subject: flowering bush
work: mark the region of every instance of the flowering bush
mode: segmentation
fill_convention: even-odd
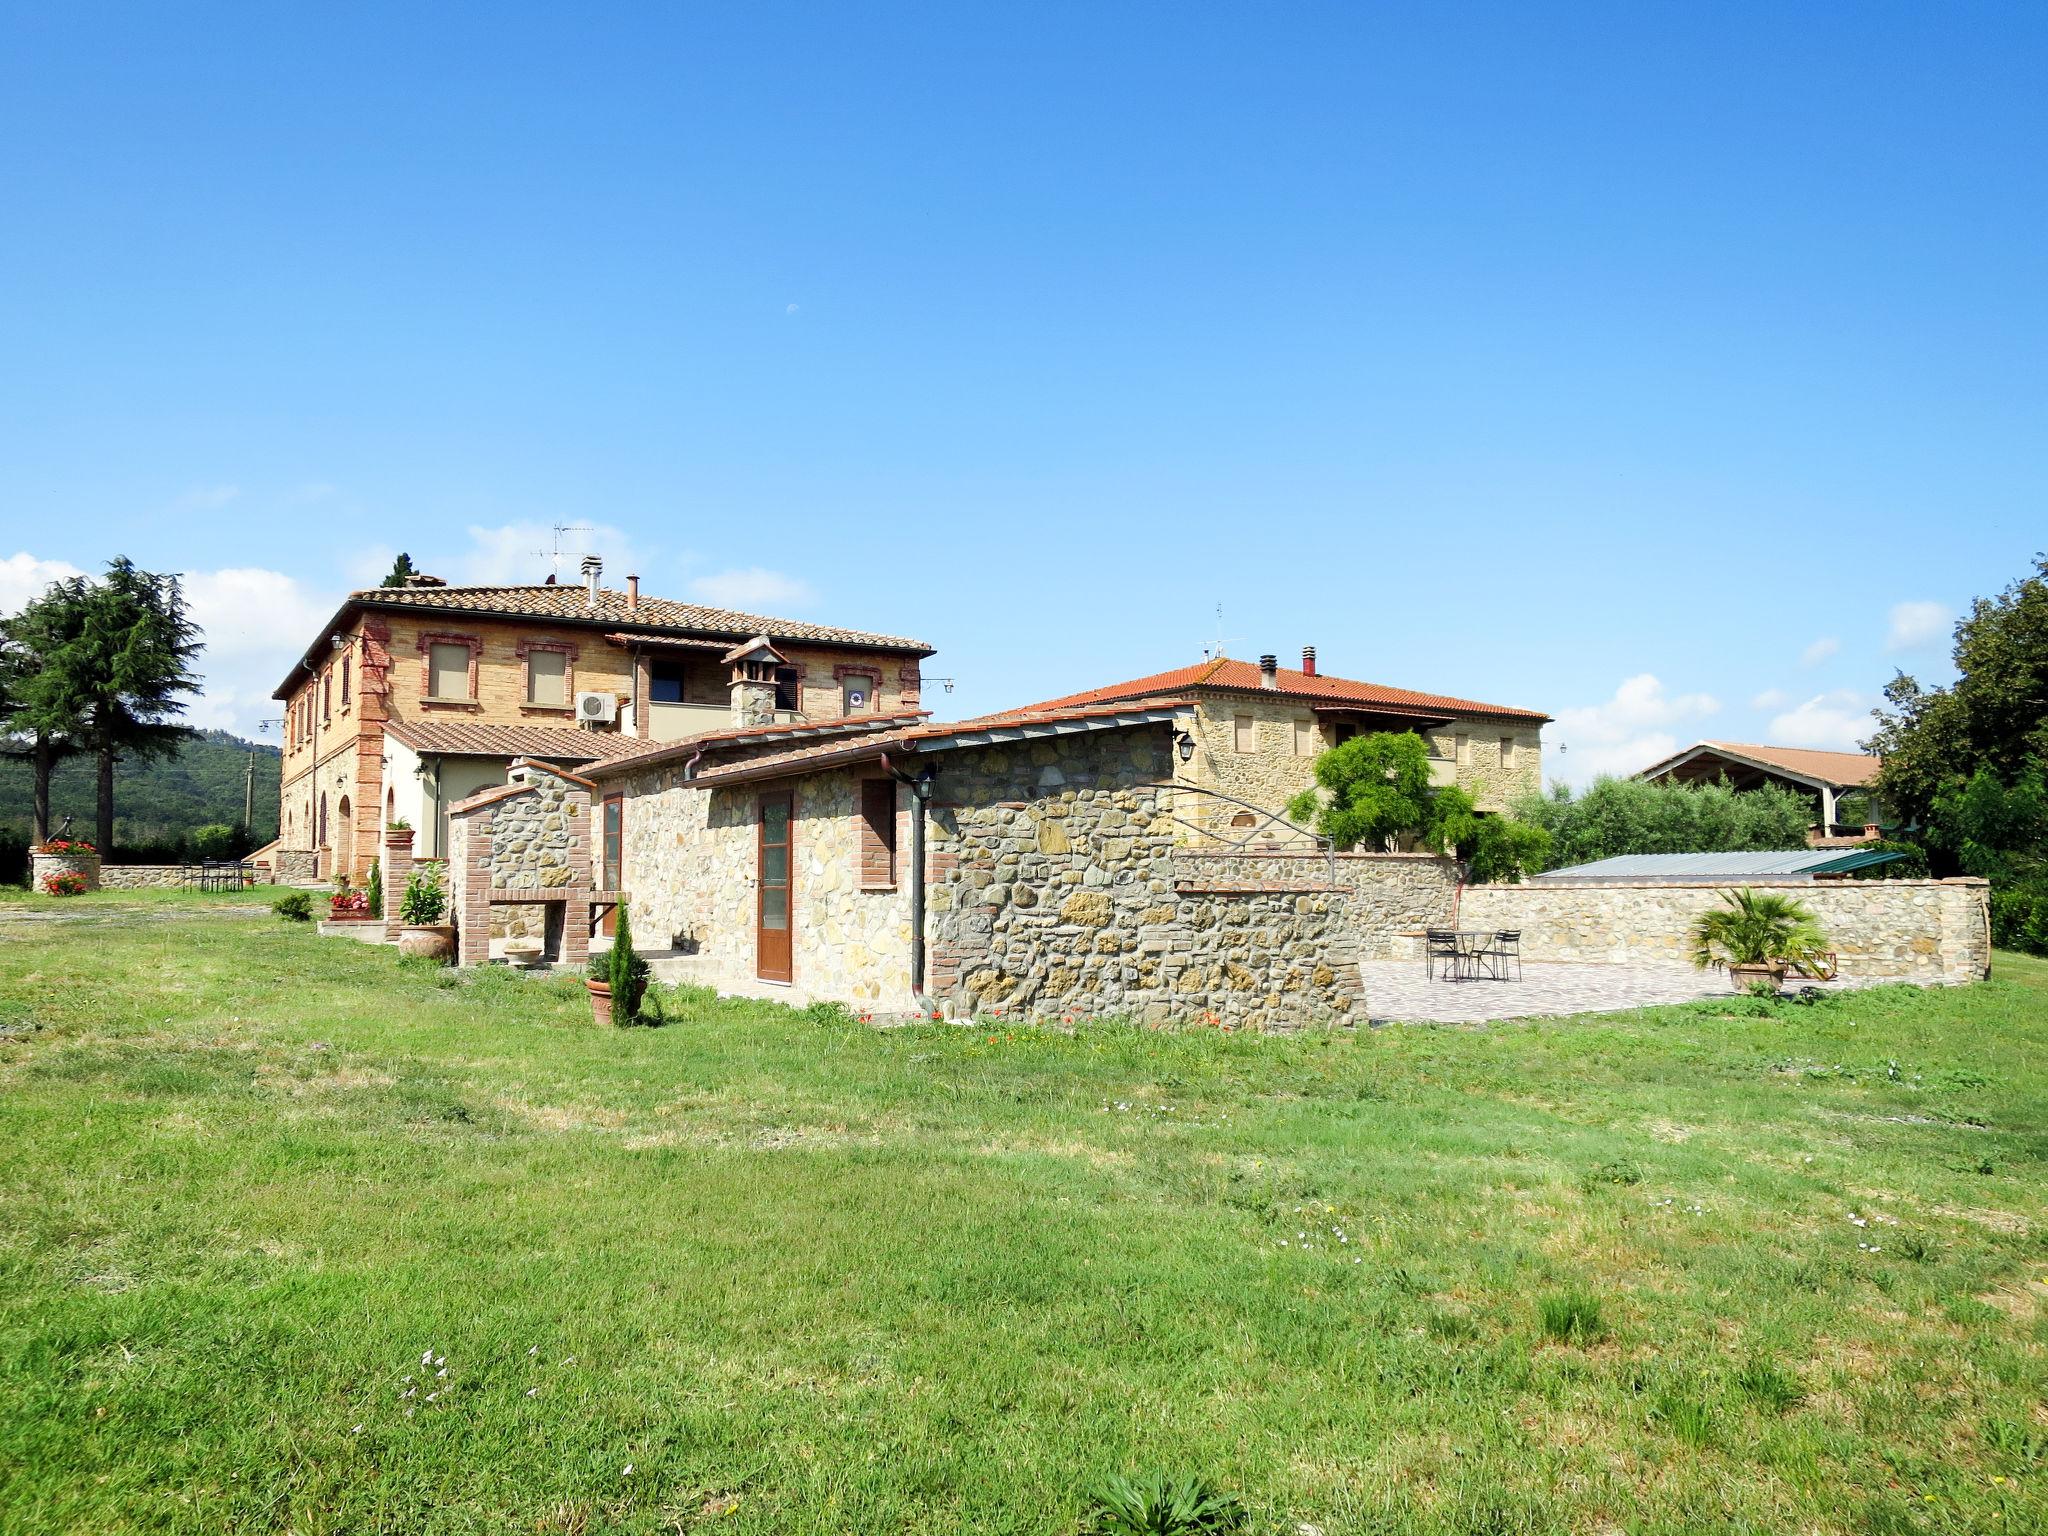
[[[84,854],[91,855],[97,852],[95,845],[88,841],[76,838],[57,837],[49,839],[40,845],[40,851],[50,854]]]
[[[330,916],[338,918],[366,917],[370,915],[370,906],[367,891],[351,889],[337,894],[330,899]]]
[[[89,887],[84,875],[74,871],[66,871],[45,876],[42,882],[43,891],[53,896],[71,896],[85,894]]]

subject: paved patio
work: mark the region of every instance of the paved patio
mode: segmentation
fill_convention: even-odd
[[[1734,995],[1725,974],[1664,965],[1644,965],[1525,962],[1520,982],[1430,980],[1421,959],[1363,963],[1361,968],[1371,1023],[1410,1022],[1468,1023],[1610,1011]],[[1815,984],[1833,991],[1873,982],[1810,983],[1791,978],[1786,989]]]

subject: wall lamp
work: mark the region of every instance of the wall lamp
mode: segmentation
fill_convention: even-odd
[[[1177,731],[1174,737],[1175,750],[1179,760],[1184,765],[1190,763],[1195,752],[1196,742],[1191,733],[1183,729]]]

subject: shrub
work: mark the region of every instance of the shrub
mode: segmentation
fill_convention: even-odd
[[[384,910],[383,888],[381,870],[381,861],[372,861],[366,885],[366,909],[373,914],[381,914]]]
[[[606,973],[601,979],[610,985],[614,1022],[622,1024],[637,1022],[651,972],[649,964],[633,947],[628,904],[621,902],[616,909],[615,929],[610,950],[602,958],[607,962]]]
[[[432,863],[422,863],[414,866],[401,902],[401,921],[406,925],[423,926],[440,924],[448,907],[439,866]]]
[[[272,904],[272,911],[283,920],[297,922],[311,921],[312,915],[311,899],[306,892],[294,891],[279,897]]]
[[[93,854],[97,852],[94,844],[81,838],[59,836],[48,839],[40,846],[42,851],[54,854]]]
[[[1990,893],[1990,921],[1992,941],[1996,947],[2048,957],[2048,878],[2007,885],[1994,884]]]
[[[42,888],[48,894],[54,896],[72,896],[85,894],[89,887],[84,875],[74,871],[63,871],[46,876],[42,882]]]
[[[370,906],[366,892],[356,890],[342,890],[330,899],[330,915],[334,917],[351,918],[363,918],[371,915]]]
[[[1544,1336],[1563,1343],[1593,1343],[1605,1337],[1606,1328],[1599,1299],[1580,1291],[1575,1290],[1542,1297],[1539,1302],[1539,1318]]]
[[[1801,795],[1774,785],[1738,792],[1726,783],[1685,784],[1601,778],[1580,794],[1560,785],[1546,795],[1527,795],[1513,804],[1514,818],[1544,827],[1551,834],[1553,865],[1570,866],[1620,854],[1801,849],[1814,812]]]
[[[1549,832],[1541,826],[1501,816],[1478,817],[1467,860],[1469,879],[1474,883],[1519,883],[1526,874],[1539,872],[1547,866],[1552,840]]]
[[[1244,1529],[1247,1512],[1235,1497],[1216,1489],[1205,1479],[1190,1475],[1171,1476],[1157,1471],[1128,1478],[1119,1476],[1109,1478],[1094,1492],[1092,1519],[1085,1529],[1093,1536],[1224,1536]]]

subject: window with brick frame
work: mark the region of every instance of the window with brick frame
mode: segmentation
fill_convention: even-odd
[[[541,708],[567,708],[569,703],[568,686],[568,656],[565,650],[534,647],[529,649],[527,656],[527,705]]]
[[[322,676],[321,683],[321,717],[323,721],[331,719],[332,687],[332,676],[331,672]]]
[[[774,708],[779,711],[797,711],[801,709],[801,674],[796,667],[776,667],[774,677],[776,693]]]
[[[869,889],[890,888],[896,885],[897,813],[897,784],[892,778],[875,778],[860,781],[860,885]]]
[[[471,648],[465,643],[436,642],[429,649],[428,697],[436,699],[467,699],[471,698],[470,679]]]
[[[1255,753],[1257,749],[1257,722],[1254,716],[1246,714],[1234,716],[1233,726],[1235,751],[1241,754]]]
[[[340,702],[344,711],[349,710],[351,699],[351,656],[344,654],[340,669]]]

